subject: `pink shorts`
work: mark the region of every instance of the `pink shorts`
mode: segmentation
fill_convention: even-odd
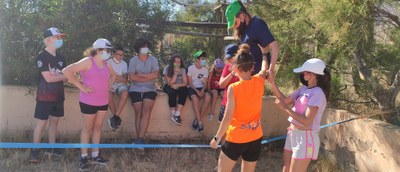
[[[292,153],[292,158],[294,159],[298,159],[303,160],[308,159],[317,160],[320,145],[320,141],[318,133],[318,131],[306,130],[289,130],[287,134],[287,137],[285,143],[284,150],[293,152]]]

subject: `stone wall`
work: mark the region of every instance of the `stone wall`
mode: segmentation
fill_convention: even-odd
[[[195,117],[190,100],[188,98],[181,114],[182,122],[182,126],[178,126],[170,120],[170,112],[168,104],[168,95],[159,91],[151,115],[151,119],[146,137],[153,139],[198,139],[206,137],[212,138],[215,134],[218,126],[217,116],[219,113],[220,100],[216,101],[218,105],[214,113],[216,116],[212,122],[208,121],[207,114],[202,115],[205,123],[205,131],[200,133],[191,129],[191,125]],[[33,116],[36,102],[35,99],[36,90],[32,88],[12,86],[1,86],[1,95],[0,128],[0,134],[11,135],[18,133],[29,133],[33,131],[36,121]],[[81,115],[78,100],[79,93],[77,89],[66,88],[65,92],[66,96],[66,100],[64,104],[65,108],[65,116],[59,120],[59,137],[70,137],[79,138],[79,134],[81,126]],[[285,116],[279,110],[274,108],[273,103],[274,97],[263,97],[262,121],[262,125],[264,132],[266,138],[285,134],[288,123]],[[108,138],[129,137],[133,138],[136,136],[134,128],[134,112],[129,99],[121,116],[122,120],[122,127],[116,131],[112,131],[108,126],[108,122],[104,122],[103,133],[104,138]]]
[[[359,119],[353,121],[321,130],[320,135],[323,155],[331,162],[344,171],[355,171],[392,172],[399,171],[400,167],[400,127],[388,124],[381,121],[370,119]],[[356,117],[358,116],[343,110],[328,109],[325,114],[325,123],[336,122]]]

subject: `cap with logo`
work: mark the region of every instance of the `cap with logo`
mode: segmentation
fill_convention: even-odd
[[[111,44],[107,39],[101,38],[99,39],[98,39],[93,43],[93,47],[94,49],[98,49],[103,48],[103,49],[108,48],[112,48]]]
[[[53,36],[64,36],[67,34],[63,34],[57,29],[58,28],[52,27],[50,28],[49,28],[46,30],[45,31],[43,34],[44,39],[45,38]]]
[[[214,64],[217,69],[221,69],[224,68],[225,64],[224,64],[223,60],[219,59],[216,59],[214,62]]]
[[[201,57],[206,57],[207,55],[205,54],[207,53],[201,50],[198,51],[194,53],[194,58],[197,59]]]
[[[235,20],[236,15],[238,14],[242,7],[238,1],[236,0],[235,1],[228,5],[228,6],[225,12],[225,15],[227,19],[227,25],[228,29],[229,29],[234,26]]]
[[[301,67],[293,69],[293,72],[298,73],[304,72],[305,71],[310,72],[321,75],[324,75],[324,70],[326,66],[324,62],[321,60],[317,58],[314,58],[307,60]]]
[[[236,44],[231,44],[227,46],[226,46],[224,51],[225,53],[225,59],[228,59],[233,57],[237,52],[239,48]]]

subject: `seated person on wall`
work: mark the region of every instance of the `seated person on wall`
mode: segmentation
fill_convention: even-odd
[[[201,112],[201,110],[205,111],[207,108],[210,100],[210,96],[207,91],[207,87],[208,69],[205,67],[207,63],[206,58],[206,52],[199,51],[194,54],[195,59],[195,63],[188,68],[188,95],[192,102],[193,107],[196,118],[192,125],[192,129],[200,132],[204,130],[204,126],[200,116],[205,112]],[[200,99],[205,99],[201,105],[200,103]]]
[[[218,97],[221,97],[222,99],[224,92],[224,88],[222,88],[219,86],[219,82],[221,77],[222,71],[224,67],[225,64],[224,63],[221,59],[216,59],[210,72],[210,74],[208,82],[208,87],[210,91],[212,99],[211,104],[211,108],[209,116],[209,120],[212,121],[214,117],[214,113],[213,113],[216,106],[216,102]]]
[[[128,97],[128,86],[127,81],[128,83],[127,67],[128,69],[127,63],[123,60],[124,54],[124,49],[122,46],[118,45],[113,48],[112,53],[112,57],[107,60],[106,62],[111,65],[116,74],[116,79],[112,85],[110,92],[109,99],[109,108],[112,114],[112,117],[108,119],[108,121],[110,128],[114,130],[119,128],[121,125],[122,120],[121,120],[120,116],[125,105]],[[114,99],[114,95],[116,94],[119,96],[119,100],[116,106]]]
[[[165,83],[163,90],[169,97],[168,102],[170,107],[171,113],[171,120],[178,125],[181,125],[181,121],[180,114],[187,97],[187,76],[186,71],[183,60],[177,53],[171,56],[168,64],[163,71]],[[178,97],[178,105],[177,102],[177,95]]]
[[[131,58],[128,69],[129,73],[129,77],[131,84],[129,90],[129,95],[131,99],[135,113],[135,126],[137,138],[135,142],[137,144],[143,144],[146,132],[149,125],[151,112],[157,95],[156,90],[156,81],[159,76],[159,67],[157,58],[149,54],[152,47],[150,41],[144,38],[139,38],[136,42],[134,46],[137,55]]]

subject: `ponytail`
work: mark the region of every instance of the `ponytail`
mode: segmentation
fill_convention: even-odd
[[[321,88],[322,88],[323,91],[328,102],[330,95],[330,89],[331,79],[331,75],[329,71],[328,71],[326,67],[324,70],[324,75],[317,75],[317,86]]]
[[[97,53],[96,49],[95,49],[91,47],[87,48],[83,53],[83,56],[86,57],[90,56],[91,57],[95,56]]]

